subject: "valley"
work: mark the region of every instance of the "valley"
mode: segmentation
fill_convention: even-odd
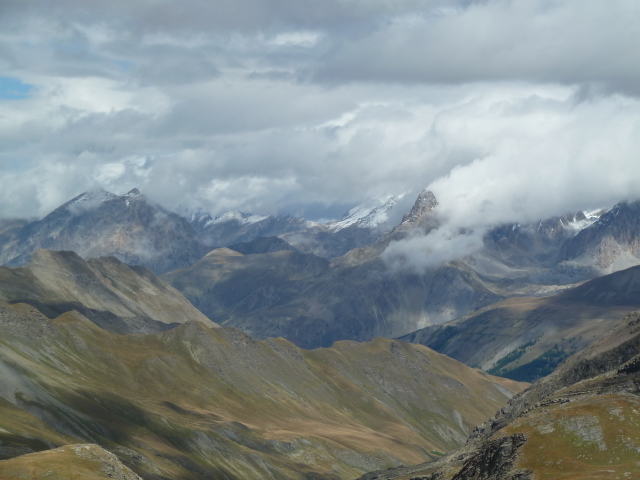
[[[525,453],[521,464],[509,459],[499,476],[516,465],[522,472],[548,470],[526,451],[546,443],[542,422],[571,436],[577,426],[557,420],[572,415],[600,418],[615,403],[625,419],[635,407],[615,389],[592,401],[579,396],[576,405],[554,402],[534,420],[513,414],[473,430],[497,412],[530,411],[531,397],[545,398],[553,393],[546,385],[577,358],[611,338],[611,329],[629,312],[640,308],[637,238],[635,203],[593,213],[567,215],[535,224],[500,226],[483,235],[483,247],[459,258],[419,268],[399,268],[390,262],[388,252],[420,236],[428,238],[442,227],[437,201],[431,192],[421,192],[410,211],[392,226],[394,200],[347,212],[341,221],[319,225],[308,221],[240,214],[188,219],[154,204],[136,190],[122,196],[102,192],[82,194],[38,222],[7,222],[0,233],[0,249],[7,267],[0,267],[0,372],[5,380],[0,391],[0,472],[7,478],[46,478],[48,465],[70,464],[102,479],[110,472],[120,478],[149,480],[258,478],[333,480],[356,478],[415,478],[421,467],[437,478],[468,479],[486,470],[481,456],[505,447]],[[400,465],[434,465],[396,470],[367,474]],[[522,390],[542,377],[532,390]],[[603,432],[605,445],[613,441]]]

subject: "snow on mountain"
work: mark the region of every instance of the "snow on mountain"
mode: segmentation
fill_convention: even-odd
[[[373,229],[384,225],[388,223],[390,219],[389,212],[407,193],[404,193],[396,196],[390,195],[377,197],[370,201],[357,206],[346,212],[339,221],[333,221],[326,224],[330,231],[336,232],[356,224],[360,228],[366,228]]]
[[[204,227],[211,225],[233,221],[237,222],[240,225],[244,225],[253,224],[269,218],[265,215],[258,215],[250,214],[239,211],[232,211],[217,216],[205,222]]]

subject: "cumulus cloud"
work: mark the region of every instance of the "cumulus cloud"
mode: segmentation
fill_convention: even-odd
[[[323,2],[284,0],[92,2],[90,6],[77,0],[5,0],[0,17],[0,66],[5,76],[32,88],[19,98],[0,98],[0,216],[41,216],[81,192],[99,187],[121,194],[136,186],[164,206],[198,206],[215,214],[237,209],[261,214],[305,212],[325,217],[381,194],[396,194],[429,186],[438,197],[443,220],[450,230],[480,229],[499,222],[532,220],[550,215],[638,198],[640,101],[638,93],[640,65],[635,61],[640,7],[636,1],[571,0],[566,2],[489,0],[443,1],[330,0]]]

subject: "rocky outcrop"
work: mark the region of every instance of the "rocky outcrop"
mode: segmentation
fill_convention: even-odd
[[[281,238],[275,237],[258,237],[248,242],[235,244],[231,244],[226,248],[236,251],[245,255],[250,254],[260,254],[281,251],[299,251]]]
[[[612,209],[601,216],[597,222],[581,231],[562,245],[559,255],[558,260],[569,264],[588,265],[592,266],[601,273],[609,273],[640,264],[640,201],[630,203],[624,202],[618,204]]]
[[[451,480],[532,480],[531,471],[516,469],[514,466],[518,457],[518,450],[527,440],[525,435],[519,434],[493,439],[481,445],[476,455],[475,455],[465,463],[460,472],[455,475]]]

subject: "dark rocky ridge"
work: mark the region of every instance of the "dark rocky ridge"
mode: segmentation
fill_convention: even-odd
[[[297,252],[298,250],[285,241],[278,237],[258,237],[250,241],[229,245],[227,248],[238,252],[244,255],[251,254],[257,254],[270,253],[280,251],[293,251]]]
[[[574,237],[563,244],[559,254],[559,262],[575,262],[581,264],[590,264],[602,272],[607,273],[640,263],[640,201],[630,203],[624,202],[617,204],[614,208],[602,215],[598,221],[590,227],[581,231]]]

